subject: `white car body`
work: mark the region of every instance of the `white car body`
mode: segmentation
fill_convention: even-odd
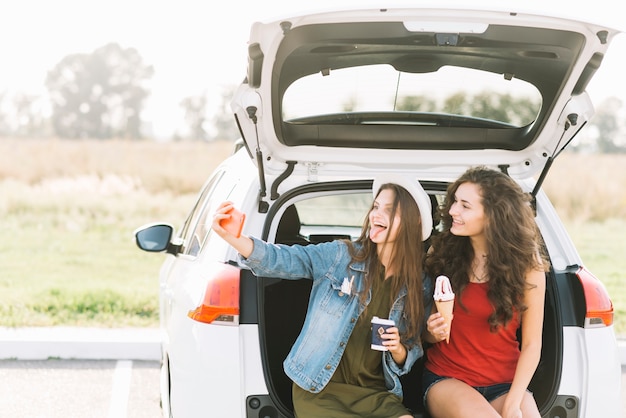
[[[593,106],[583,88],[618,31],[594,24],[511,12],[416,8],[356,10],[321,13],[253,25],[250,38],[248,76],[233,98],[232,108],[244,140],[242,147],[213,172],[181,230],[174,237],[168,224],[151,224],[136,231],[139,246],[147,251],[165,251],[169,254],[160,272],[161,326],[163,333],[162,405],[164,417],[294,417],[279,363],[281,353],[289,348],[287,342],[273,343],[277,335],[269,331],[274,325],[291,320],[288,308],[269,306],[290,298],[272,299],[273,292],[283,285],[270,278],[258,279],[236,266],[236,252],[210,230],[211,213],[220,202],[230,200],[247,215],[243,233],[272,241],[276,239],[279,221],[291,204],[303,204],[310,199],[365,195],[376,173],[398,171],[418,179],[433,197],[443,195],[446,186],[472,165],[500,167],[536,197],[537,220],[553,265],[549,280],[544,349],[534,386],[542,417],[580,418],[619,417],[621,370],[612,322],[613,307],[600,281],[590,276],[548,199],[540,189],[540,181],[554,159],[593,114]],[[481,49],[461,42],[480,38],[487,28],[499,27],[528,36],[537,32],[563,34],[563,44],[542,45],[540,40],[513,58],[527,79],[541,81],[535,69],[525,68],[526,60],[552,60],[545,66],[556,73],[551,80],[560,80],[558,71],[568,75],[557,87],[546,82],[539,117],[526,125],[512,126],[475,119],[466,128],[465,119],[449,118],[455,125],[436,124],[450,115],[437,114],[437,119],[397,124],[386,112],[362,114],[374,123],[344,123],[326,116],[287,120],[278,108],[292,81],[281,85],[281,75],[296,79],[300,71],[305,75],[308,55],[300,52],[299,39],[309,42],[334,66],[360,48],[384,55],[372,39],[347,41],[325,38],[325,25],[332,25],[337,34],[344,34],[343,23],[365,33],[365,24],[382,25],[416,39],[415,45],[433,33],[437,48],[418,50],[443,61],[458,46],[477,59]],[[305,224],[309,231],[334,234],[359,232],[357,223],[344,224],[331,217],[326,224]],[[224,268],[233,279],[217,293],[211,293]],[[398,65],[419,74],[426,64],[408,59]],[[459,132],[470,141],[443,145],[437,141]],[[394,145],[387,148],[386,127],[393,133]],[[370,144],[360,144],[361,135],[371,133]],[[560,62],[563,56],[572,56],[572,61]],[[405,391],[405,399],[419,394]],[[496,54],[484,61],[496,62]],[[311,57],[311,68],[319,64]],[[322,68],[323,77],[332,71]]]

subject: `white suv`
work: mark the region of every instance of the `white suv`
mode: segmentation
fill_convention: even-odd
[[[586,268],[540,186],[552,162],[590,118],[594,110],[585,90],[617,31],[591,24],[512,12],[424,9],[374,9],[321,13],[253,25],[248,50],[248,73],[231,103],[242,138],[237,150],[212,173],[179,232],[167,224],[150,224],[136,231],[137,243],[143,250],[168,253],[160,274],[160,310],[163,335],[162,402],[164,417],[293,417],[290,382],[283,372],[282,363],[301,327],[308,301],[310,282],[257,277],[237,265],[235,251],[209,229],[213,211],[221,201],[230,200],[247,215],[243,233],[273,242],[304,244],[358,235],[370,201],[372,179],[378,174],[398,171],[420,182],[437,208],[449,183],[472,165],[486,165],[505,171],[535,197],[536,217],[553,266],[547,277],[542,359],[530,386],[543,417],[619,417],[620,365],[613,325],[613,306],[603,285]],[[403,381],[405,401],[418,417],[425,416],[419,398],[420,363]]]

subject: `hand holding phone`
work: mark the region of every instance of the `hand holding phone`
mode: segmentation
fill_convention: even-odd
[[[244,224],[245,218],[245,214],[234,207],[227,213],[230,217],[219,222],[221,226],[232,235],[238,238],[241,236],[241,232]]]

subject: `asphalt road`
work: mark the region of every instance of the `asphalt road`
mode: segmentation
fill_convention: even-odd
[[[101,360],[0,360],[0,380],[3,384],[0,393],[0,417],[25,418],[66,418],[70,417],[91,418],[157,418],[161,416],[161,410],[159,404],[159,361]],[[622,367],[622,418],[626,418],[626,365]]]
[[[0,360],[0,379],[2,386],[0,393],[0,417],[23,418],[156,418],[161,416],[159,401],[159,362],[151,361],[105,360]]]
[[[621,381],[621,414],[622,418],[626,418],[626,366],[622,366]]]

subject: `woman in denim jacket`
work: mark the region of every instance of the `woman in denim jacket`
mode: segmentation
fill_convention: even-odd
[[[423,355],[420,335],[424,327],[425,313],[430,312],[432,301],[432,282],[422,274],[423,241],[429,237],[432,227],[430,199],[418,183],[401,176],[388,176],[374,180],[374,200],[360,236],[355,242],[343,240],[307,246],[271,244],[245,236],[235,237],[222,228],[220,222],[229,218],[232,204],[225,201],[216,211],[212,228],[239,252],[241,263],[250,267],[256,275],[293,279],[311,278],[313,283],[308,309],[303,327],[284,363],[284,371],[293,381],[293,397],[295,413],[298,418],[331,416],[335,418],[361,416],[388,418],[408,418],[413,417],[402,403],[402,389],[399,376],[408,373],[416,360]],[[395,325],[381,335],[386,352],[371,350],[371,319],[375,316],[392,319]]]

